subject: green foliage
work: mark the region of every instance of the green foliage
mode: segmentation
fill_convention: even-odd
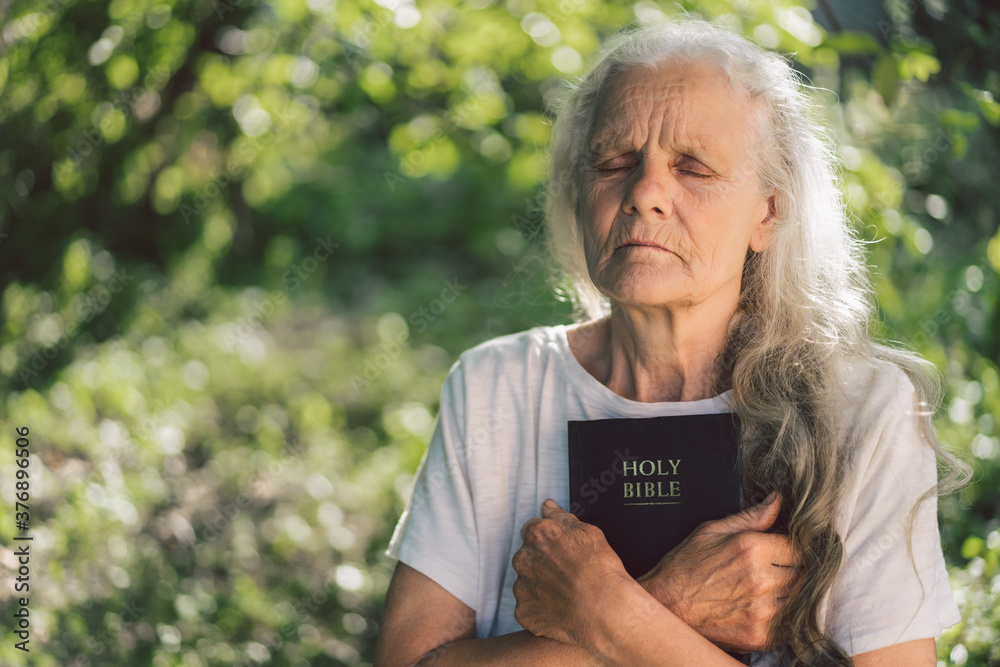
[[[392,564],[382,556],[431,433],[443,376],[460,351],[489,337],[568,319],[569,307],[554,298],[537,241],[550,103],[606,37],[624,24],[653,22],[678,11],[674,3],[549,0],[401,5],[394,10],[367,0],[195,0],[76,3],[47,0],[15,3],[5,17],[0,54],[0,177],[6,185],[0,213],[0,380],[7,426],[0,434],[0,476],[14,478],[14,426],[30,426],[33,548],[31,665],[367,665]],[[869,247],[884,335],[914,347],[944,370],[947,382],[938,433],[977,468],[975,483],[941,502],[942,536],[963,620],[939,641],[939,659],[952,664],[997,664],[1000,479],[1000,313],[998,306],[1000,171],[1000,19],[971,2],[942,11],[940,3],[887,3],[885,17],[866,30],[823,30],[803,6],[719,0],[682,5],[683,10],[723,21],[795,60],[817,89],[843,151],[843,190]],[[24,654],[0,644],[0,663],[23,664]],[[4,600],[11,596],[9,561],[0,558]],[[16,529],[0,522],[5,546]]]

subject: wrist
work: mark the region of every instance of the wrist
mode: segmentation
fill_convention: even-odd
[[[676,614],[677,612],[677,597],[674,589],[673,580],[654,570],[635,581],[653,598],[662,605]]]
[[[644,631],[644,622],[654,618],[656,610],[662,612],[661,604],[647,592],[646,586],[628,577],[623,583],[613,589],[613,594],[607,596],[607,600],[599,606],[602,612],[594,617],[594,622],[579,644],[605,665],[629,665],[630,661],[628,657],[630,648],[635,645]]]

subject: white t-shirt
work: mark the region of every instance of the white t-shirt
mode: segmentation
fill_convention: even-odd
[[[646,403],[629,400],[608,389],[579,364],[569,347],[565,325],[537,328],[488,340],[462,353],[449,371],[443,387],[438,419],[428,450],[420,466],[408,508],[401,517],[386,553],[428,576],[476,612],[476,637],[498,636],[524,629],[514,619],[512,555],[521,547],[520,528],[528,519],[540,515],[540,504],[549,496],[568,509],[567,421],[729,412],[729,392],[699,401]],[[851,370],[850,403],[836,414],[843,414],[842,438],[860,443],[854,457],[856,480],[847,491],[838,528],[845,545],[845,560],[836,581],[819,608],[819,621],[851,656],[913,639],[939,636],[941,630],[961,620],[951,592],[939,539],[936,496],[924,503],[913,527],[913,549],[919,580],[909,560],[904,529],[907,514],[917,497],[936,482],[936,463],[931,449],[922,442],[912,411],[914,388],[904,373],[887,362],[876,372]],[[778,665],[773,653],[754,654],[753,665]],[[921,582],[927,594],[921,599]]]

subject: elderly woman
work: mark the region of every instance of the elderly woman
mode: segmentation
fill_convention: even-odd
[[[866,327],[872,314],[860,243],[851,233],[834,177],[834,157],[792,69],[780,58],[723,29],[694,20],[623,32],[607,43],[593,69],[570,92],[555,121],[547,214],[549,246],[585,323],[537,328],[487,341],[463,353],[446,378],[435,433],[388,552],[399,560],[387,597],[375,665],[728,665],[935,665],[935,636],[958,619],[939,543],[936,495],[959,477],[963,466],[939,445],[929,419],[935,380],[919,356],[872,342]],[[600,531],[568,513],[567,421],[729,412],[740,416],[744,511],[701,526],[646,574],[633,580]],[[952,471],[938,484],[936,458]],[[768,530],[779,518],[788,534]]]

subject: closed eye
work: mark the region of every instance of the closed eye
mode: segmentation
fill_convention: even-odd
[[[614,173],[633,169],[636,165],[631,162],[622,162],[620,159],[610,160],[602,164],[597,165],[593,170],[603,173]],[[700,178],[711,178],[715,174],[697,171],[693,168],[683,168],[680,166],[675,166],[676,172]],[[699,167],[704,168],[700,163],[688,157],[680,163],[685,166]]]
[[[612,160],[597,166],[595,170],[602,172],[617,172],[632,169],[634,165],[630,163]]]
[[[712,173],[706,173],[703,171],[698,171],[695,169],[708,169],[697,159],[687,155],[684,155],[677,166],[679,172],[703,178],[708,178],[712,176]]]
[[[624,165],[620,166],[600,166],[595,170],[605,173],[612,173],[629,170],[633,168],[633,165]],[[702,173],[691,170],[683,169],[677,169],[679,173],[700,178],[711,178],[713,174]]]

